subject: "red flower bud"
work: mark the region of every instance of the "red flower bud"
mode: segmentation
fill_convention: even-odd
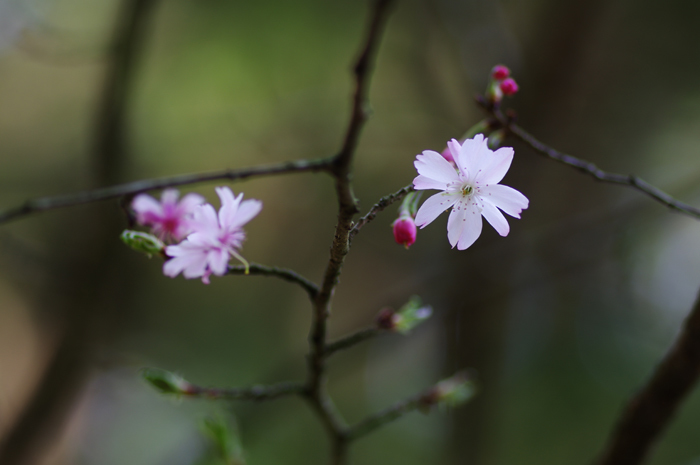
[[[518,84],[511,78],[507,78],[500,83],[500,88],[504,95],[509,96],[513,95],[518,92],[519,88]]]
[[[506,78],[510,75],[510,69],[503,65],[495,65],[491,72],[491,77],[495,80],[501,81],[502,80]]]
[[[413,219],[409,214],[403,214],[392,224],[394,237],[396,242],[403,245],[408,249],[416,240],[417,228]]]

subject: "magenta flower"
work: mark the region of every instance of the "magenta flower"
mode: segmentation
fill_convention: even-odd
[[[516,218],[520,218],[521,211],[528,207],[529,201],[522,193],[510,187],[498,184],[509,169],[513,156],[513,149],[509,147],[501,148],[494,152],[488,148],[486,138],[480,134],[461,143],[454,139],[447,144],[457,164],[457,170],[437,152],[427,150],[417,157],[414,164],[419,174],[413,181],[416,190],[435,189],[443,191],[428,198],[419,209],[415,218],[416,224],[422,228],[434,221],[443,212],[452,207],[448,222],[448,239],[452,247],[464,250],[473,244],[482,232],[482,215],[502,237],[509,233],[509,225],[500,210]]]
[[[179,192],[175,189],[167,189],[162,192],[160,203],[148,194],[140,194],[133,199],[132,208],[136,214],[136,219],[139,224],[151,227],[152,232],[162,240],[167,238],[176,240],[180,240],[187,236],[192,230],[192,220],[195,209],[204,202],[204,198],[198,194],[192,193],[185,195],[178,203]]]
[[[244,264],[248,273],[248,263],[238,252],[245,238],[245,234],[242,227],[259,213],[262,207],[262,202],[254,199],[242,201],[243,193],[236,197],[228,187],[217,187],[216,191],[221,201],[221,207],[217,215],[212,205],[206,204],[201,206],[195,211],[193,221],[193,231],[181,244],[168,246],[165,250],[167,256],[173,257],[164,264],[163,271],[166,276],[174,277],[182,272],[183,276],[188,279],[201,277],[204,284],[209,284],[209,275],[214,274],[220,276],[224,275],[227,271],[229,259],[233,256]]]

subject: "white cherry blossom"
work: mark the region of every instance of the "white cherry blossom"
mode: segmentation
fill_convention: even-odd
[[[414,164],[419,174],[413,181],[416,190],[435,189],[442,191],[428,198],[418,210],[415,220],[416,224],[422,228],[434,221],[443,212],[452,207],[447,226],[450,245],[462,251],[472,245],[482,232],[482,215],[502,237],[509,233],[509,225],[501,211],[515,218],[520,218],[520,212],[528,207],[529,201],[522,193],[510,187],[499,184],[511,165],[514,152],[511,147],[503,147],[494,152],[488,148],[486,138],[480,134],[461,143],[454,139],[447,143],[455,162],[457,169],[438,152],[427,150],[417,156]]]

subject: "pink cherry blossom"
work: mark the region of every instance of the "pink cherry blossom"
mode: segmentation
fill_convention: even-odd
[[[520,218],[521,211],[528,207],[529,201],[522,193],[510,187],[499,184],[509,168],[513,158],[514,150],[509,147],[500,148],[494,152],[488,148],[486,138],[480,134],[461,143],[454,139],[447,143],[457,165],[457,170],[440,154],[434,151],[428,150],[417,156],[414,164],[419,174],[413,181],[416,190],[435,189],[443,191],[428,198],[419,209],[415,218],[416,224],[422,228],[434,221],[443,212],[452,207],[447,226],[450,245],[462,251],[472,245],[482,232],[482,215],[502,237],[509,233],[509,225],[500,210],[513,217]]]
[[[163,269],[164,274],[173,278],[182,272],[183,276],[188,279],[201,277],[204,284],[209,284],[209,276],[213,274],[221,276],[227,272],[229,259],[233,256],[244,264],[248,271],[248,262],[238,253],[246,236],[242,227],[259,213],[262,207],[262,202],[254,199],[242,201],[243,193],[236,197],[228,187],[217,187],[216,191],[221,201],[221,207],[217,215],[213,206],[209,204],[202,205],[195,211],[193,221],[193,232],[180,244],[166,247],[165,253],[172,258],[165,263]]]
[[[136,219],[139,224],[151,227],[152,232],[162,240],[167,238],[176,240],[180,240],[187,236],[192,230],[192,218],[195,209],[204,202],[204,198],[198,194],[192,193],[185,195],[178,203],[179,192],[175,189],[167,189],[162,192],[160,203],[148,194],[140,194],[135,197],[132,203],[132,208],[136,214]]]

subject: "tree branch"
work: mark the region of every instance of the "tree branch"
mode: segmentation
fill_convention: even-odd
[[[545,157],[556,161],[589,175],[598,181],[632,187],[671,209],[696,219],[700,219],[700,209],[679,201],[670,195],[634,175],[626,175],[607,172],[598,168],[595,164],[558,151],[540,141],[512,121],[498,109],[487,103],[482,96],[477,96],[477,103],[496,120],[497,124],[506,129],[517,138]]]
[[[257,275],[277,277],[286,281],[300,285],[307,293],[311,299],[314,299],[318,292],[318,286],[314,283],[295,272],[291,270],[277,267],[270,267],[254,263],[250,263],[249,268],[249,274],[253,275]],[[228,274],[242,275],[246,273],[246,269],[243,265],[228,266]]]
[[[367,214],[362,217],[354,226],[350,232],[350,240],[352,240],[362,227],[373,220],[377,214],[394,203],[403,199],[407,195],[414,190],[412,183],[411,185],[406,186],[394,193],[381,198],[370,210]]]
[[[304,395],[306,388],[305,383],[289,382],[284,382],[272,385],[258,385],[247,388],[231,388],[227,389],[211,388],[205,388],[191,384],[183,395],[187,397],[195,397],[216,400],[234,400],[263,401],[270,400],[289,395]]]
[[[681,333],[648,382],[629,402],[610,437],[606,448],[597,462],[598,465],[634,465],[642,463],[652,446],[669,423],[676,411],[695,385],[700,375],[700,298],[699,296],[682,328]]]
[[[228,170],[180,175],[155,179],[142,180],[108,187],[70,194],[48,197],[44,197],[27,201],[23,204],[0,212],[0,224],[34,213],[100,201],[135,195],[142,192],[157,189],[221,180],[237,181],[255,177],[300,172],[329,171],[333,158],[314,160],[301,160],[234,170]]]
[[[359,343],[377,336],[384,332],[375,327],[369,327],[356,332],[333,342],[327,344],[324,352],[326,357],[328,357],[337,351],[349,348]]]
[[[335,178],[339,212],[329,258],[320,289],[313,303],[312,323],[309,337],[308,376],[309,401],[317,412],[333,441],[333,463],[337,465],[345,464],[347,455],[343,437],[344,423],[336,412],[331,400],[324,388],[325,376],[325,351],[327,331],[327,320],[330,314],[330,304],[333,292],[338,282],[345,257],[349,250],[349,240],[353,217],[358,211],[351,183],[351,167],[361,131],[368,117],[368,94],[371,73],[382,33],[387,20],[392,0],[375,0],[370,15],[369,27],[358,59],[354,68],[355,88],[351,115],[343,144],[339,153],[333,158],[332,173]]]

